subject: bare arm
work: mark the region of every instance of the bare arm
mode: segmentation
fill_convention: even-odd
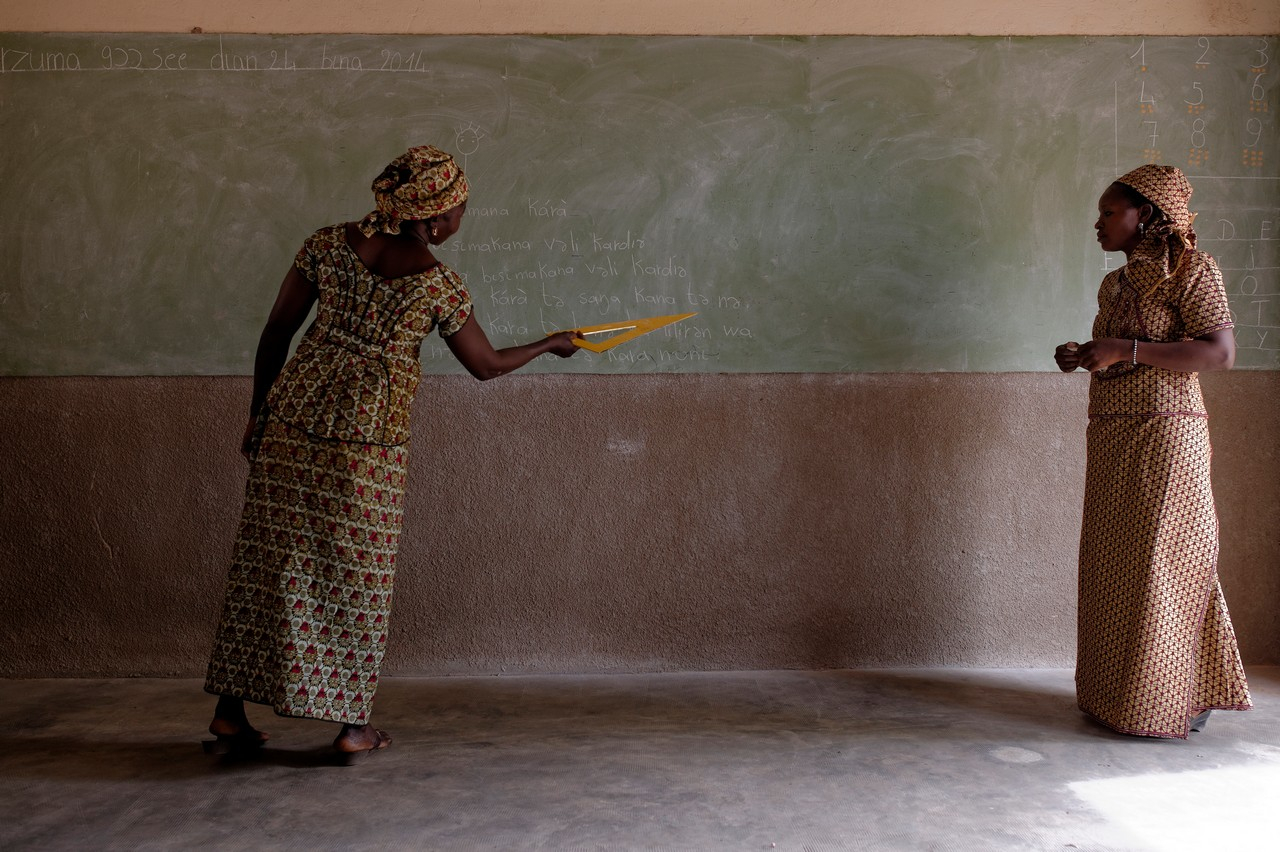
[[[1161,343],[1138,341],[1137,363],[1180,372],[1197,372],[1229,369],[1234,365],[1235,345],[1233,330],[1228,328],[1217,330],[1188,341]],[[1068,372],[1078,367],[1094,372],[1105,369],[1113,364],[1130,362],[1133,357],[1133,340],[1118,338],[1103,338],[1079,344],[1077,349],[1071,350],[1072,343],[1057,347],[1055,358],[1060,368]]]
[[[494,350],[479,322],[473,315],[460,330],[444,340],[452,353],[475,378],[484,381],[504,375],[522,367],[535,358],[549,352],[560,357],[570,357],[580,349],[572,341],[580,335],[569,332],[563,332],[523,345]]]
[[[304,277],[296,266],[291,266],[282,283],[281,287],[260,338],[255,359],[254,386],[250,409],[250,417],[242,442],[242,453],[249,458],[255,422],[270,388],[284,365],[292,339],[305,320],[318,296],[315,285]]]
[[[281,287],[260,338],[255,360],[254,387],[250,413],[255,418],[260,411],[269,389],[285,363],[292,339],[305,320],[318,296],[315,286],[303,276],[296,266],[291,266],[282,283]]]

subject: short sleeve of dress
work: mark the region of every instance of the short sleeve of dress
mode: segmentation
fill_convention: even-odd
[[[1189,260],[1190,264],[1185,280],[1187,284],[1176,298],[1185,333],[1191,339],[1222,329],[1234,327],[1220,269],[1212,257],[1201,252],[1196,252]]]
[[[473,304],[468,291],[456,273],[446,267],[441,266],[441,272],[453,291],[442,303],[442,309],[437,324],[439,335],[443,338],[449,337],[461,330],[473,314]]]
[[[317,281],[312,250],[313,237],[304,242],[294,259],[294,264],[306,279],[314,284]]]

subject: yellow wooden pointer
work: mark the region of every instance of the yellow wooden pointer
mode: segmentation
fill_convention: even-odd
[[[611,323],[568,329],[586,336],[614,333],[614,336],[597,342],[583,339],[574,339],[574,345],[599,353],[603,352],[619,344],[643,335],[668,325],[696,315],[696,312],[682,314],[631,320],[621,320]]]

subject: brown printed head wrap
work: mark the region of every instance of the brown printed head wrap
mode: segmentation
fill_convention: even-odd
[[[469,192],[467,179],[452,157],[434,146],[413,147],[391,162],[372,183],[377,209],[364,217],[357,226],[364,235],[371,236],[376,232],[399,234],[401,222],[428,219],[439,215],[465,202]]]
[[[1120,177],[1116,182],[1134,190],[1154,205],[1165,216],[1146,228],[1145,236],[1125,267],[1127,277],[1143,294],[1169,278],[1196,243],[1196,236],[1192,226],[1195,218],[1188,206],[1193,190],[1184,173],[1174,166],[1145,164]]]
[[[1186,234],[1190,232],[1194,216],[1190,213],[1188,205],[1193,190],[1185,174],[1176,167],[1150,164],[1139,167],[1119,178],[1118,182],[1134,189],[1158,208],[1169,219],[1173,230]]]

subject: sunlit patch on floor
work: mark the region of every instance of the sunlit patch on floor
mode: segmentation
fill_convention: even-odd
[[[1071,790],[1115,826],[1123,829],[1152,849],[1175,852],[1179,850],[1250,849],[1274,848],[1280,837],[1280,809],[1275,808],[1275,792],[1280,789],[1280,765],[1269,763],[1259,765],[1178,773],[1152,774],[1070,783]]]

